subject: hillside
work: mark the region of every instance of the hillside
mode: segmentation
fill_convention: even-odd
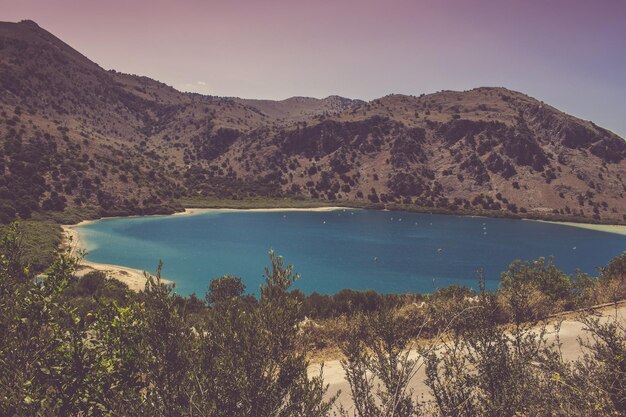
[[[296,97],[281,101],[215,97],[181,92],[149,78],[105,70],[33,22],[0,23],[0,171],[0,223],[17,216],[27,218],[34,212],[96,205],[103,215],[166,212],[178,209],[174,202],[181,197],[213,197],[235,199],[266,197],[310,198],[357,205],[376,204],[409,209],[495,215],[551,216],[613,222],[626,221],[626,141],[589,121],[580,120],[523,94],[502,88],[480,88],[463,92],[448,91],[419,96],[391,95],[367,102],[334,96],[323,99]]]

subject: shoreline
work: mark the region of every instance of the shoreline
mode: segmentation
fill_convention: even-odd
[[[626,235],[626,225],[595,224],[593,223],[584,223],[561,221],[535,220],[534,219],[523,219],[521,220],[531,221],[554,224],[558,225],[581,228],[583,229],[597,231],[622,235]]]
[[[78,277],[82,277],[90,272],[97,271],[103,272],[109,277],[117,280],[127,285],[132,291],[142,291],[145,287],[146,279],[145,275],[146,271],[134,268],[119,265],[100,263],[87,260],[83,258],[79,263],[75,275]],[[250,212],[292,212],[297,211],[320,212],[326,212],[340,210],[357,210],[356,208],[342,207],[318,207],[316,208],[257,208],[243,209],[221,208],[187,208],[182,212],[173,213],[172,215],[150,215],[150,217],[159,216],[188,216],[197,215],[209,212],[237,212],[241,211]],[[88,250],[88,245],[85,239],[80,234],[79,228],[106,219],[120,218],[147,217],[145,216],[118,216],[100,219],[90,220],[84,220],[76,224],[70,225],[61,225],[63,232],[63,240],[62,245],[69,247],[71,251],[87,254]],[[176,281],[161,278],[164,283],[173,283]]]
[[[85,259],[83,256],[80,260],[74,273],[75,276],[81,278],[91,272],[99,271],[105,273],[108,278],[117,280],[127,285],[130,290],[138,292],[145,288],[146,280],[146,271],[134,268],[118,265],[93,262]],[[81,237],[80,233],[77,228],[98,220],[87,220],[74,225],[61,225],[64,234],[62,244],[69,248],[71,252],[77,253],[81,255],[88,253],[87,244]],[[161,281],[165,283],[172,283],[172,281],[165,279]]]
[[[74,275],[80,278],[88,274],[88,273],[97,271],[105,273],[108,278],[117,280],[127,285],[130,290],[138,292],[144,290],[146,282],[146,276],[144,275],[144,271],[137,269],[115,265],[91,262],[83,259],[80,262]],[[162,278],[162,282],[167,283],[171,282]]]
[[[361,210],[360,208],[337,206],[325,206],[321,207],[301,208],[221,208],[187,208],[182,212],[173,213],[172,216],[176,216],[200,214],[207,212],[326,212],[342,210]]]
[[[99,263],[82,259],[79,264],[75,275],[81,277],[92,271],[102,271],[112,278],[127,284],[131,290],[140,291],[144,288],[146,280],[144,270],[118,265]],[[183,211],[174,213],[170,215],[148,215],[149,217],[184,216],[190,216],[213,212],[328,212],[342,210],[363,210],[361,208],[330,206],[322,207],[296,208],[187,208]],[[88,253],[88,244],[79,232],[79,228],[105,219],[143,217],[147,216],[119,216],[92,220],[85,220],[73,225],[61,225],[64,235],[62,244],[69,246],[74,250],[84,253]],[[626,225],[615,225],[569,222],[543,220],[523,218],[519,220],[547,223],[622,235],[626,235]],[[176,281],[163,279],[167,283],[172,283]],[[484,217],[475,215],[467,217]]]

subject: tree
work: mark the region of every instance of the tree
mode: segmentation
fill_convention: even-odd
[[[411,355],[411,349],[416,347],[411,343],[411,327],[403,320],[387,309],[368,317],[360,315],[352,321],[347,341],[341,347],[345,358],[341,363],[350,386],[354,408],[353,415],[360,417],[374,417],[393,416],[404,417],[420,415],[420,404],[413,396],[413,392],[407,386],[419,368],[419,355]],[[342,407],[339,413],[345,417],[350,415],[349,411]]]
[[[206,300],[209,305],[213,305],[227,302],[234,298],[241,297],[244,293],[245,287],[240,278],[228,275],[226,275],[211,281],[206,298]]]
[[[304,352],[298,347],[297,340],[301,304],[296,295],[289,291],[299,275],[294,275],[291,266],[285,267],[281,258],[270,252],[271,267],[266,269],[266,282],[261,288],[259,303],[251,303],[236,297],[225,298],[218,310],[214,310],[206,328],[199,330],[203,340],[201,344],[201,362],[208,364],[208,368],[213,369],[213,375],[204,378],[202,383],[216,390],[216,416],[248,415],[253,416],[325,416],[330,412],[334,399],[322,400],[327,388],[323,382],[323,375],[310,379],[307,375],[308,362]]]
[[[570,304],[570,292],[571,284],[568,277],[554,265],[553,260],[550,256],[548,259],[540,258],[535,261],[525,262],[515,261],[511,263],[507,271],[502,273],[500,293],[504,300],[505,307],[516,323],[520,323],[544,318],[550,313],[561,310],[564,306]]]

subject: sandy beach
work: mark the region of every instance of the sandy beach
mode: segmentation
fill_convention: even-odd
[[[105,273],[109,277],[125,283],[132,291],[140,291],[145,288],[146,278],[143,271],[136,269],[114,265],[90,262],[86,260],[82,260],[75,274],[77,277],[81,277],[93,271],[100,271]]]
[[[540,222],[556,224],[573,227],[576,227],[585,229],[598,231],[623,235],[626,235],[626,225],[618,225],[596,224],[587,223],[565,222],[552,221],[538,220],[530,220]],[[523,220],[528,220],[527,218]]]
[[[342,210],[361,210],[357,208],[333,206],[331,207],[299,208],[242,208],[244,209],[236,208],[188,208],[183,212],[174,213],[173,216],[201,214],[208,212],[299,212],[326,212]]]
[[[146,280],[144,271],[138,269],[116,265],[99,263],[93,262],[82,258],[75,275],[81,277],[93,271],[101,271],[111,278],[118,280],[128,285],[131,290],[140,291],[144,289]],[[183,216],[196,215],[209,212],[235,212],[239,211],[254,212],[291,212],[295,211],[324,212],[339,210],[356,210],[356,209],[344,207],[321,207],[317,208],[270,208],[248,209],[240,209],[190,208],[172,215],[177,216]],[[82,253],[87,254],[89,250],[89,245],[80,233],[80,227],[96,222],[97,220],[86,220],[74,225],[62,225],[63,230],[65,235],[64,244],[69,247],[76,253]],[[172,280],[163,279],[164,282],[173,282]],[[140,217],[138,216],[128,216],[131,217]]]
[[[122,266],[92,262],[82,258],[75,273],[76,276],[82,277],[91,272],[96,271],[104,272],[107,276],[126,284],[132,291],[140,291],[145,288],[146,278],[143,270],[136,269]],[[62,225],[65,236],[64,244],[70,248],[74,253],[81,254],[88,252],[88,244],[82,239],[79,231],[79,227],[92,223],[95,221],[84,221],[74,225]],[[164,279],[163,282],[170,282]]]

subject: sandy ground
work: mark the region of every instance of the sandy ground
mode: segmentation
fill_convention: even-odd
[[[299,212],[326,212],[342,210],[358,210],[357,208],[341,207],[319,207],[315,208],[255,208],[245,209],[223,208],[189,208],[184,211],[173,214],[175,216],[200,214],[208,212]]]
[[[118,280],[128,285],[131,290],[139,291],[144,289],[146,280],[144,271],[137,269],[117,265],[98,263],[82,259],[76,272],[77,276],[81,277],[92,271],[101,271],[106,273],[110,277]],[[210,212],[238,211],[259,212],[311,211],[320,212],[326,212],[338,210],[355,210],[345,207],[322,207],[318,208],[278,208],[256,209],[187,209],[183,212],[175,213],[176,216],[187,215],[195,215]],[[62,225],[65,235],[64,244],[70,247],[75,253],[88,252],[89,248],[88,242],[80,235],[80,227],[96,222],[98,220],[87,220],[74,225]],[[164,282],[172,282],[172,280],[163,279]]]
[[[578,341],[579,336],[584,340],[589,338],[588,332],[584,329],[584,325],[575,318],[574,313],[562,321],[558,337],[561,344],[561,351],[565,360],[575,360],[581,357],[583,352]],[[340,389],[341,393],[337,403],[349,409],[353,407],[349,387],[339,360],[333,360],[324,362],[323,374],[325,383],[330,385],[326,397],[334,396]],[[616,318],[626,326],[626,302],[616,306],[607,307],[597,311],[602,323]],[[425,399],[430,399],[430,393],[424,382],[425,376],[425,366],[419,366],[419,370],[411,381],[410,388],[414,390],[414,394]],[[548,325],[546,338],[549,343],[555,343],[557,339],[554,325]],[[319,364],[314,364],[308,369],[311,376],[319,375]],[[409,357],[416,358],[418,353],[411,352]]]
[[[98,263],[82,260],[75,274],[76,276],[81,277],[93,271],[102,271],[109,277],[125,283],[132,291],[141,291],[145,288],[146,278],[143,271],[136,269],[113,265]]]
[[[594,224],[585,223],[565,222],[548,221],[540,220],[530,220],[533,221],[538,221],[540,222],[556,224],[568,226],[581,228],[585,229],[617,234],[626,235],[626,225],[616,225]]]

